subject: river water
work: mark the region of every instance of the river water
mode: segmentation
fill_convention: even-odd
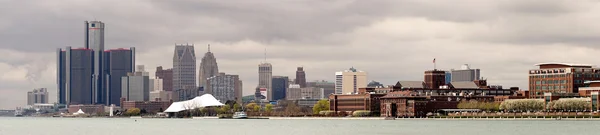
[[[517,120],[492,120],[488,121],[480,120],[229,120],[207,119],[141,119],[119,118],[30,118],[0,117],[0,135],[567,135],[600,135],[600,121],[547,121]]]

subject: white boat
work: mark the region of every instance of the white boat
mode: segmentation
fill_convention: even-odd
[[[245,112],[241,111],[243,112],[235,112],[232,117],[234,119],[247,119],[248,118]]]

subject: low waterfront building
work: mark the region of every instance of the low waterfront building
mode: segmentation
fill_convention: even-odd
[[[385,96],[385,94],[374,94],[367,93],[363,94],[347,94],[337,95],[337,94],[329,96],[330,108],[331,111],[340,111],[351,112],[361,110],[365,110],[370,111],[374,114],[379,114],[380,110],[380,102],[379,98]]]
[[[149,113],[153,113],[162,112],[168,108],[172,103],[171,101],[123,101],[123,103],[121,103],[123,109],[125,110],[133,108],[137,108],[141,110],[144,110]]]
[[[465,95],[459,95],[455,94],[449,95],[432,95],[412,92],[410,91],[400,91],[388,93],[386,96],[380,98],[381,100],[381,117],[426,117],[428,113],[435,113],[443,109],[458,109],[458,104],[462,101],[494,102],[494,96],[487,96]]]
[[[104,105],[84,105],[81,104],[77,105],[69,105],[68,108],[68,112],[70,113],[74,113],[81,109],[85,114],[89,114],[93,115],[96,114],[103,113],[105,112],[104,107]]]

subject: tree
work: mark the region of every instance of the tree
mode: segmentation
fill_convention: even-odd
[[[231,106],[226,105],[222,106],[218,109],[220,115],[221,114],[229,113],[231,109],[230,107]]]
[[[259,106],[255,103],[250,103],[245,106],[247,110],[254,111],[255,106]]]
[[[265,110],[268,112],[271,112],[273,109],[273,105],[272,104],[268,104],[265,106]]]
[[[260,109],[261,107],[257,105],[253,107],[253,111],[256,112],[260,111]]]
[[[297,113],[301,111],[301,108],[299,107],[294,103],[289,103],[286,108],[285,111],[288,115],[292,115]]]
[[[324,111],[326,111],[330,109],[330,104],[328,100],[320,100],[314,105],[313,110],[313,114],[319,114],[319,112]]]
[[[125,114],[128,116],[139,116],[141,111],[139,108],[130,108],[132,109],[128,109]]]
[[[233,108],[234,112],[238,112],[242,110],[240,109],[242,109],[240,104],[236,103],[233,105]]]

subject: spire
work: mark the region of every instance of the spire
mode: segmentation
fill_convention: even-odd
[[[210,44],[208,44],[208,52],[210,52]]]
[[[267,59],[266,61],[267,57],[267,50],[265,46],[264,57],[264,62],[267,63]]]

